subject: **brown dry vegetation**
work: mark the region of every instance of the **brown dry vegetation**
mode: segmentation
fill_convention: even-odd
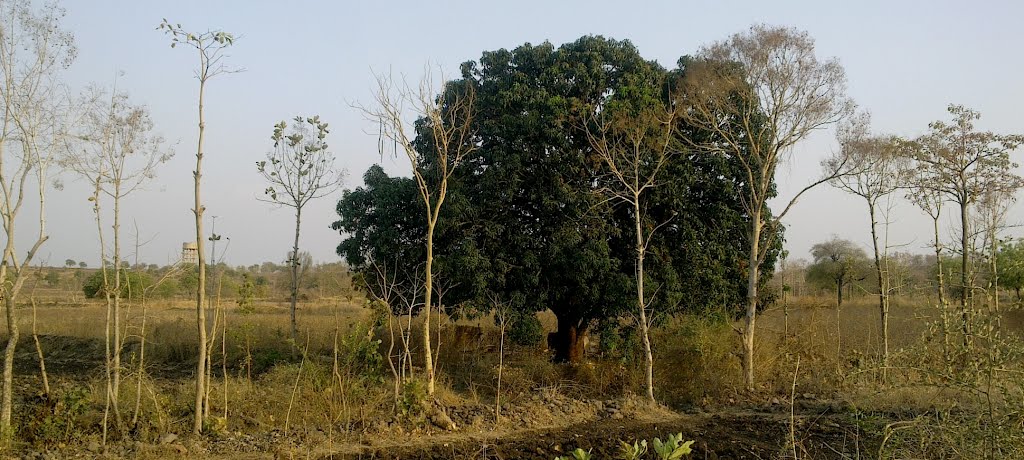
[[[766,311],[759,325],[758,390],[744,390],[734,326],[718,312],[674,317],[653,329],[656,396],[664,407],[652,408],[643,403],[643,363],[636,334],[603,337],[595,330],[588,362],[579,366],[553,365],[543,345],[507,345],[504,362],[500,420],[494,415],[500,335],[491,318],[442,320],[438,394],[430,401],[420,380],[402,386],[397,398],[386,357],[390,346],[388,325],[356,295],[299,304],[299,356],[293,359],[286,302],[259,302],[248,312],[225,300],[227,327],[218,331],[214,353],[209,434],[200,438],[189,435],[196,333],[191,323],[191,301],[159,301],[147,304],[145,366],[140,373],[142,307],[135,301],[129,313],[128,343],[124,350],[125,380],[120,398],[131,421],[139,401],[138,421],[113,437],[106,447],[99,445],[103,408],[103,306],[55,290],[45,297],[37,290],[37,329],[53,391],[48,396],[40,393],[38,360],[31,335],[23,336],[16,364],[17,451],[27,457],[95,456],[153,458],[215,457],[254,458],[551,458],[580,446],[606,458],[618,452],[618,440],[650,438],[680,431],[697,442],[696,458],[970,458],[994,440],[1007,455],[1021,452],[1021,433],[1003,433],[998,440],[988,439],[985,397],[1012,398],[1021,387],[1001,378],[1002,390],[942,375],[936,308],[922,299],[896,298],[892,305],[890,383],[880,383],[877,305],[868,295],[846,303],[838,316],[830,298],[803,297],[789,300],[788,317],[779,304]],[[1001,329],[1018,343],[1024,327],[1024,309],[1001,313]],[[418,343],[412,339],[415,370],[422,375]],[[539,317],[546,330],[554,330],[554,318],[548,313]],[[998,410],[999,416],[1024,420],[1019,411]],[[1019,355],[1001,366],[1020,371]],[[30,332],[32,315],[26,310],[21,327]],[[422,334],[418,319],[413,321],[414,337]]]

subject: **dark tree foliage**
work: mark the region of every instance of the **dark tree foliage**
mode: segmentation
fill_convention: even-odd
[[[478,148],[460,165],[450,185],[449,201],[435,239],[438,272],[454,287],[444,300],[446,305],[461,304],[485,311],[496,298],[525,315],[549,308],[559,320],[554,342],[557,361],[574,361],[582,357],[582,338],[597,320],[630,314],[635,307],[633,220],[629,210],[608,201],[597,191],[607,179],[584,133],[587,111],[618,102],[658,98],[670,104],[673,84],[682,70],[669,72],[655,62],[644,60],[630,42],[588,36],[557,48],[548,43],[484,52],[479,60],[463,63],[461,79],[448,86],[453,91],[465,91],[470,84],[475,96],[474,140]],[[680,150],[648,199],[649,225],[663,224],[651,242],[646,282],[655,294],[652,309],[659,314],[725,308],[738,313],[746,294],[744,233],[748,225],[737,196],[745,185],[734,158]],[[408,179],[389,178],[375,165],[364,177],[366,186],[346,192],[337,209],[341,219],[333,225],[346,236],[337,252],[356,268],[365,268],[368,260],[398,260],[414,264],[422,260],[423,232],[414,186]],[[429,148],[428,130],[419,129],[418,145]],[[680,136],[704,135],[680,125]],[[770,277],[775,251],[771,251],[764,279]],[[770,236],[776,247],[781,244],[777,235]]]
[[[346,236],[337,248],[337,253],[357,270],[358,281],[365,287],[369,284],[394,281],[396,285],[407,288],[416,281],[417,273],[425,257],[425,245],[426,225],[422,216],[423,210],[415,182],[411,178],[389,176],[379,165],[372,165],[363,176],[364,186],[344,191],[342,198],[337,204],[336,211],[340,218],[331,227]],[[401,310],[400,305],[392,304],[392,309],[396,314]]]

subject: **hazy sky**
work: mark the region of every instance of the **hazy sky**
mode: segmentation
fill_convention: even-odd
[[[292,211],[256,201],[265,187],[253,165],[268,152],[273,124],[296,115],[318,114],[333,127],[329,141],[340,165],[349,171],[345,187],[360,186],[362,173],[379,159],[373,127],[350,104],[372,102],[373,71],[403,73],[416,80],[428,61],[440,65],[452,76],[462,61],[479,58],[483,51],[549,41],[558,46],[588,33],[632,41],[644,56],[671,67],[680,56],[760,22],[807,29],[816,40],[819,57],[838,56],[848,75],[850,96],[872,113],[875,131],[910,136],[922,134],[930,121],[948,118],[945,109],[951,101],[982,111],[981,128],[1002,132],[1024,132],[1020,111],[1024,101],[1019,52],[1024,40],[1021,2],[885,1],[834,2],[696,1],[635,2],[577,1],[393,1],[389,2],[179,1],[171,2],[121,1],[67,2],[64,26],[75,34],[80,54],[66,78],[76,89],[92,82],[109,86],[119,71],[118,87],[150,108],[158,132],[176,145],[177,156],[161,168],[146,190],[129,197],[124,207],[125,237],[131,240],[133,218],[147,243],[141,250],[140,261],[163,264],[177,257],[183,242],[193,238],[191,172],[194,166],[197,84],[193,76],[197,55],[183,48],[170,49],[167,36],[155,29],[162,17],[195,31],[220,28],[239,36],[227,62],[246,71],[212,79],[207,92],[207,138],[204,192],[208,216],[217,216],[216,231],[231,240],[224,260],[233,265],[285,260],[294,224]],[[864,202],[825,186],[802,199],[786,220],[788,244],[794,258],[807,257],[810,246],[835,234],[866,245],[870,242]],[[98,265],[96,238],[86,184],[65,175],[66,188],[50,194],[49,227],[52,237],[40,253],[56,266],[69,258]],[[777,179],[786,198],[816,176],[820,159],[837,148],[832,132],[821,131],[797,147]],[[302,246],[318,261],[335,261],[339,235],[329,229],[338,195],[311,203],[304,214]],[[900,203],[892,216],[889,243],[919,253],[930,239],[929,222],[912,206]],[[386,157],[382,163],[394,174],[406,170],[400,161]]]

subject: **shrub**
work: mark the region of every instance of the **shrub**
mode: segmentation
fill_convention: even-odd
[[[514,344],[522,346],[535,346],[540,343],[544,335],[544,329],[536,315],[531,313],[518,313],[512,320],[507,332],[509,338]]]
[[[149,287],[152,283],[152,279],[146,273],[134,272],[122,268],[121,295],[122,298],[140,298],[145,288]],[[104,297],[103,289],[104,281],[103,270],[96,270],[83,284],[83,291],[86,298],[95,298]],[[114,274],[113,270],[107,270],[107,281],[113,286],[114,280]]]

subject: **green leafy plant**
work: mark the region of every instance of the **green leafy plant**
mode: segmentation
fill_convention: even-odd
[[[647,440],[642,440],[638,442],[635,441],[631,444],[624,441],[620,441],[620,454],[618,458],[622,460],[641,460],[648,450]]]
[[[403,415],[409,417],[416,417],[422,414],[423,408],[423,403],[427,398],[426,388],[423,382],[417,379],[411,379],[403,384],[398,406],[399,412]]]
[[[563,456],[555,457],[555,460],[591,460],[592,456],[589,450],[585,451],[581,448],[577,448],[571,452],[569,456]]]
[[[674,435],[669,435],[664,443],[659,438],[655,438],[651,444],[659,460],[675,460],[692,453],[691,445],[696,441],[684,441],[681,433]]]

